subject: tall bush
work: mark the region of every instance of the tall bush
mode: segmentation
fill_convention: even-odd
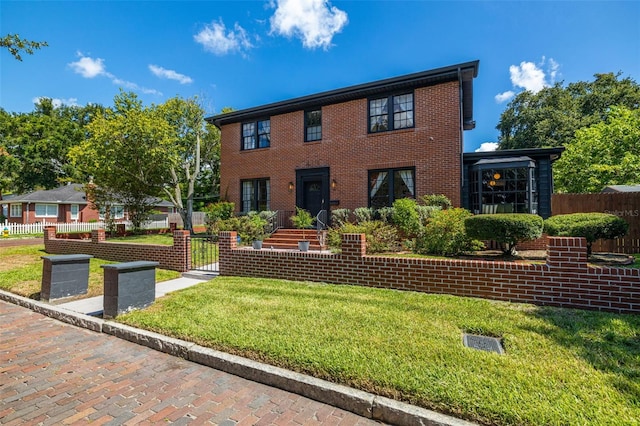
[[[590,255],[592,251],[592,244],[599,239],[613,239],[623,237],[627,234],[629,225],[623,219],[611,214],[593,212],[591,213],[577,213],[553,216],[544,221],[544,231],[551,236],[559,236],[584,237],[587,241],[587,254]]]
[[[341,226],[348,222],[351,212],[349,209],[336,209],[331,211],[331,222],[332,226],[337,227]]]
[[[405,238],[412,239],[416,237],[422,231],[422,225],[418,211],[417,204],[415,200],[408,198],[397,199],[393,204],[393,214],[392,219],[394,224],[397,226],[401,233]]]
[[[543,219],[539,216],[531,214],[480,214],[465,219],[465,227],[467,234],[472,238],[480,240],[492,240],[498,242],[505,254],[516,255],[516,243],[538,239],[542,235],[543,225]]]
[[[449,198],[443,194],[431,194],[429,195],[425,195],[420,198],[426,207],[427,206],[439,207],[442,209],[449,209],[453,206]]]
[[[451,256],[457,255],[467,251],[477,250],[483,248],[483,243],[468,236],[465,229],[465,219],[473,216],[470,212],[461,208],[442,210],[438,208],[431,216],[429,220],[420,234],[416,239],[415,248],[416,252],[422,254],[429,254]]]
[[[207,205],[204,209],[206,216],[205,225],[206,223],[207,232],[211,233],[215,233],[218,229],[218,222],[231,219],[234,213],[235,205],[233,202],[220,202]]]

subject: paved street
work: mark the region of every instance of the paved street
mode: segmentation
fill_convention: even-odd
[[[179,424],[256,425],[296,425],[305,424],[348,425],[373,425],[378,423],[304,397],[250,381],[106,335],[65,324],[17,306],[0,301],[0,425],[40,424],[82,424],[103,425],[174,423]]]

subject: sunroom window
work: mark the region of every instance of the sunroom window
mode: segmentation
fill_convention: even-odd
[[[515,213],[538,213],[538,195],[535,162],[528,157],[514,157],[499,159],[481,160],[474,164],[470,178],[471,209],[476,214]]]

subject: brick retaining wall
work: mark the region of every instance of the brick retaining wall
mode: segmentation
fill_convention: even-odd
[[[56,227],[45,227],[44,234],[45,252],[52,254],[89,254],[101,259],[123,262],[146,260],[159,262],[159,268],[174,270],[181,272],[189,271],[190,265],[190,236],[189,231],[177,230],[173,232],[173,246],[135,244],[131,243],[118,243],[105,241],[105,232],[102,228],[91,232],[91,241],[56,239]]]
[[[607,311],[619,313],[640,313],[640,269],[596,267],[587,265],[586,240],[582,238],[548,237],[548,255],[546,264],[533,264],[497,261],[409,258],[365,255],[365,235],[348,234],[342,235],[342,254],[313,252],[254,250],[250,248],[236,248],[236,232],[221,232],[220,239],[220,275],[248,276],[324,282],[436,293],[563,307]]]

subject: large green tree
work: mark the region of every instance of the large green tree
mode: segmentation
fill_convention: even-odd
[[[167,180],[164,190],[182,218],[185,229],[193,232],[192,220],[193,206],[196,183],[200,175],[202,167],[201,156],[203,143],[209,140],[204,137],[206,132],[203,109],[196,98],[186,99],[174,97],[158,107],[160,113],[172,128],[172,134],[175,158],[168,163]]]
[[[593,125],[604,120],[610,108],[616,104],[632,109],[640,108],[640,85],[628,77],[622,78],[621,74],[605,73],[607,74],[596,74],[594,81],[570,83],[566,87],[559,83],[535,93],[528,91],[521,92],[510,102],[500,118],[497,128],[499,132],[499,149],[510,149],[567,146],[574,140],[576,130]]]
[[[567,148],[560,159],[554,165],[554,179],[557,191],[577,193],[599,192],[607,185],[619,184],[619,185],[640,183],[640,109],[631,109],[621,106],[613,106],[603,121],[576,131],[574,140]]]
[[[85,126],[102,107],[97,105],[90,105],[83,107],[62,105],[55,107],[51,99],[43,98],[36,103],[34,112],[10,114],[3,111],[0,115],[0,145],[3,150],[3,163],[10,163],[10,166],[0,166],[2,173],[2,181],[6,182],[2,189],[6,191],[25,192],[37,189],[51,189],[64,182],[72,181],[77,178],[76,171],[68,159],[67,154],[70,148],[82,142],[86,135]]]
[[[170,167],[175,167],[176,149],[174,131],[157,107],[144,107],[141,102],[134,93],[120,92],[114,99],[114,107],[105,111],[103,115],[97,116],[87,127],[89,138],[70,150],[69,155],[75,165],[87,176],[92,176],[96,186],[102,190],[98,194],[108,194],[112,198],[116,197],[124,205],[135,228],[139,228],[155,205],[154,197],[162,196],[167,180],[167,173]]]

